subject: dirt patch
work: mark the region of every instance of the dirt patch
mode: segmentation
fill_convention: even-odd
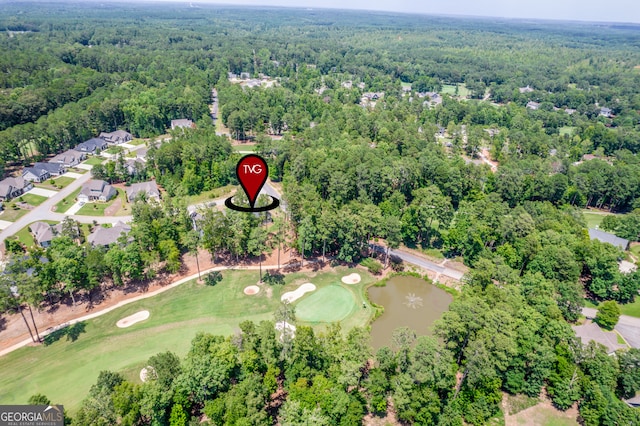
[[[256,285],[250,285],[252,286],[247,286],[244,290],[244,294],[247,295],[253,295],[257,294],[260,290],[260,288]]]
[[[115,216],[118,211],[119,211],[122,205],[122,199],[118,197],[111,205],[104,210],[104,216]]]

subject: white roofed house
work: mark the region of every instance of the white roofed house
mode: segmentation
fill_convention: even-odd
[[[149,182],[136,183],[127,188],[127,198],[129,202],[133,202],[140,194],[144,194],[146,200],[153,199],[157,201],[160,199],[160,194],[159,190],[155,181],[147,181]]]
[[[78,201],[89,202],[94,201],[107,202],[117,194],[117,190],[106,182],[102,180],[90,180],[83,185],[78,197]]]
[[[113,132],[104,132],[100,133],[99,137],[105,141],[110,144],[120,144],[125,143],[130,141],[134,138],[130,133],[123,130],[117,130]]]
[[[171,120],[171,130],[174,130],[178,128],[192,128],[196,127],[192,120],[186,119],[178,119],[174,120]]]

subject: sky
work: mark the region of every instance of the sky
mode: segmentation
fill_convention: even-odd
[[[442,0],[258,0],[192,0],[193,3],[215,3],[220,4],[276,6],[374,10],[410,13],[482,16],[517,18],[552,19],[561,20],[628,22],[640,23],[640,0],[613,0],[609,1],[595,0]]]

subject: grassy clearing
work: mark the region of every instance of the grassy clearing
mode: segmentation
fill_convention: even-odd
[[[127,144],[135,146],[142,145],[146,143],[148,141],[144,139],[134,139],[131,141],[127,142]]]
[[[232,148],[234,152],[243,151],[257,152],[256,151],[256,145],[233,145]]]
[[[60,213],[64,213],[65,212],[74,204],[77,197],[81,190],[81,188],[78,188],[78,189],[66,197],[58,203],[55,206],[53,211]]]
[[[102,164],[105,160],[105,159],[101,157],[93,156],[84,161],[83,164],[91,165],[93,166]]]
[[[357,308],[354,295],[350,291],[339,284],[333,284],[311,293],[308,297],[304,297],[296,306],[296,317],[302,321],[312,323],[341,321]]]
[[[561,136],[566,135],[571,136],[574,134],[576,127],[568,126],[564,126],[559,129],[559,135]]]
[[[536,405],[540,402],[539,398],[534,397],[530,397],[524,394],[512,395],[507,394],[507,410],[508,414],[512,415],[520,412],[528,408],[532,407]]]
[[[18,200],[26,203],[32,206],[38,206],[48,199],[47,198],[47,197],[29,193],[21,195],[18,199]]]
[[[599,228],[601,223],[605,216],[613,214],[613,213],[600,212],[596,212],[588,210],[583,210],[582,212],[588,227],[589,228]]]
[[[228,185],[223,187],[218,188],[195,195],[185,197],[188,205],[198,204],[213,200],[231,194],[237,187],[232,185]]]
[[[312,281],[320,289],[336,282],[343,276],[357,270],[338,268],[335,272],[319,273],[297,273],[286,275],[284,286],[271,286],[272,296],[268,297],[264,287],[256,296],[245,296],[242,291],[246,286],[255,284],[258,279],[258,271],[225,271],[221,282],[213,287],[198,284],[192,281],[151,298],[132,303],[78,326],[80,333],[75,341],[63,337],[48,346],[24,347],[0,358],[0,400],[5,404],[24,404],[35,392],[47,395],[74,413],[101,370],[121,371],[134,380],[147,359],[157,353],[169,350],[181,356],[185,355],[196,332],[230,335],[236,331],[240,322],[247,320],[257,321],[273,319],[273,312],[278,308],[281,293],[295,289],[300,283]],[[356,299],[357,309],[342,322],[343,330],[367,324],[374,310],[371,306],[362,309],[363,287],[375,279],[361,270],[362,283],[348,287]],[[150,310],[150,319],[124,329],[115,327],[117,321],[142,310]],[[85,314],[84,310],[79,310],[78,315]]]
[[[452,85],[447,84],[442,86],[441,94],[448,94],[452,96],[458,96],[465,98],[469,96],[470,95],[470,91],[466,88],[466,86],[463,82],[462,84]],[[456,85],[458,89],[458,94],[456,95]]]

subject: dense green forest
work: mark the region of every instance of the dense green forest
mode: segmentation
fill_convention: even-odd
[[[392,405],[400,420],[411,424],[480,425],[499,414],[503,392],[538,396],[544,388],[557,408],[565,410],[577,402],[584,425],[639,424],[640,414],[621,401],[640,390],[640,353],[636,348],[608,357],[603,346],[582,345],[569,325],[579,320],[585,296],[596,301],[634,302],[640,288],[640,273],[621,274],[617,263],[625,255],[615,247],[589,239],[581,208],[592,207],[627,214],[607,217],[601,227],[632,241],[640,241],[640,42],[637,28],[571,23],[526,23],[496,19],[461,19],[380,13],[266,8],[235,8],[182,4],[3,3],[0,17],[0,169],[5,174],[104,132],[124,128],[140,138],[164,134],[172,118],[190,118],[199,128],[172,133],[172,140],[149,148],[145,176],[154,177],[167,193],[162,205],[135,203],[131,235],[107,249],[88,247],[71,220],[48,249],[29,250],[6,240],[14,261],[0,280],[1,311],[20,311],[113,285],[180,269],[180,254],[203,247],[214,257],[250,257],[289,244],[306,256],[332,255],[337,261],[356,262],[370,255],[369,242],[383,238],[389,247],[406,246],[437,251],[448,258],[461,257],[470,268],[461,293],[437,324],[435,337],[416,336],[409,330],[399,329],[388,346],[372,354],[365,329],[341,333],[337,325],[322,333],[300,326],[294,339],[277,337],[272,322],[241,324],[241,332],[231,337],[197,335],[185,359],[166,352],[149,359],[158,377],[142,385],[130,383],[117,372],[103,372],[73,420],[78,425],[199,424],[205,414],[209,424],[358,425],[365,414],[381,415]],[[184,198],[237,182],[230,138],[218,135],[208,112],[213,86],[219,91],[220,119],[233,137],[257,142],[257,151],[269,161],[272,180],[283,183],[289,218],[276,218],[270,229],[256,227],[261,218],[232,212],[206,211],[196,233]],[[251,88],[229,83],[228,73],[274,78],[276,86]],[[111,181],[128,180],[109,165],[96,172]],[[373,107],[360,105],[366,92],[385,92]],[[440,92],[443,102],[429,105],[419,92]],[[12,296],[10,285],[18,285],[21,299]]]

